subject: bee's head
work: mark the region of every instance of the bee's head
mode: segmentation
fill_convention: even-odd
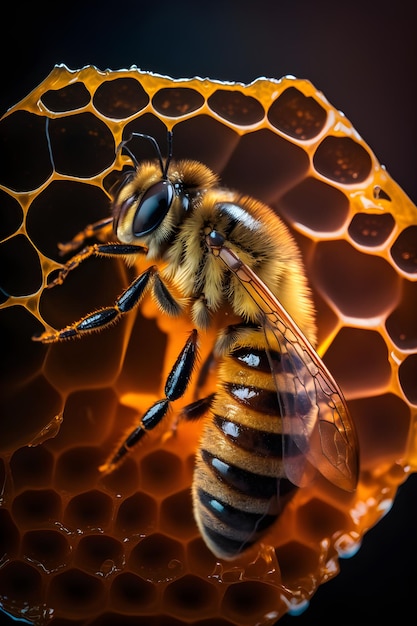
[[[174,199],[176,192],[174,185],[168,178],[168,170],[172,155],[172,132],[168,131],[168,155],[164,163],[158,143],[152,136],[134,132],[128,139],[121,142],[117,151],[126,149],[134,164],[134,168],[126,172],[112,202],[113,224],[113,230],[118,239],[125,243],[132,243],[145,240],[154,232],[168,214]],[[141,137],[150,141],[154,145],[159,161],[139,164],[134,155],[126,145],[134,137]]]

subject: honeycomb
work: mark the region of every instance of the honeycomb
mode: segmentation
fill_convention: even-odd
[[[277,80],[259,79],[248,85],[198,79],[175,80],[136,69],[103,72],[90,66],[76,72],[57,65],[43,83],[3,117],[0,127],[4,164],[0,172],[1,215],[0,282],[2,347],[1,408],[0,604],[7,613],[37,625],[164,625],[235,626],[275,624],[285,613],[298,614],[321,584],[338,574],[340,557],[354,555],[365,532],[379,521],[394,500],[398,486],[417,468],[417,211],[346,118],[308,81],[287,77]],[[163,384],[189,329],[187,320],[166,320],[148,300],[111,329],[78,340],[46,346],[31,340],[44,329],[61,328],[98,307],[110,304],[135,275],[121,260],[91,258],[71,273],[61,287],[43,289],[63,263],[57,245],[109,213],[109,191],[129,158],[115,152],[119,142],[133,131],[150,134],[165,147],[167,129],[174,129],[174,157],[199,159],[219,174],[223,183],[268,203],[288,223],[303,254],[318,314],[319,352],[344,391],[357,430],[360,446],[360,481],[355,494],[345,493],[320,478],[297,493],[255,553],[226,563],[214,557],[205,546],[193,518],[190,493],[194,461],[201,423],[180,424],[174,435],[166,424],[154,430],[115,472],[103,476],[98,469],[117,443],[151,403],[163,396]],[[143,141],[135,150],[138,159],[154,157],[153,148]]]

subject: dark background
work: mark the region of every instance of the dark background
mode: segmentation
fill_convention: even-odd
[[[348,2],[317,0],[194,1],[178,0],[104,2],[15,3],[8,7],[8,15],[3,17],[3,36],[0,45],[2,72],[0,115],[23,98],[45,78],[56,63],[64,63],[73,70],[92,64],[103,70],[127,68],[131,65],[175,78],[199,76],[248,83],[260,76],[279,78],[287,74],[310,80],[336,108],[342,110],[397,183],[417,204],[416,145],[417,20],[415,6],[407,0],[352,0]],[[401,622],[407,613],[408,623],[417,624],[417,475],[413,475],[400,489],[393,508],[381,522],[365,536],[361,550],[351,560],[341,561],[341,574],[318,590],[307,612],[298,617],[284,616],[278,626],[298,626],[332,624],[339,626],[378,626],[383,619]]]

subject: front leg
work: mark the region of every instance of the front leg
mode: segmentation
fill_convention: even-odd
[[[92,256],[114,257],[125,256],[125,257],[147,253],[147,249],[142,246],[117,243],[108,243],[104,244],[96,244],[86,247],[73,257],[63,266],[58,275],[46,288],[50,288],[62,284],[69,273],[80,265],[81,262]]]

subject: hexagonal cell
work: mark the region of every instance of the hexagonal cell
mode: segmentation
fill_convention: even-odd
[[[369,154],[364,147],[349,137],[327,136],[320,144],[317,149],[313,158],[314,166],[319,173],[338,184],[351,185],[362,182],[370,176],[372,169],[372,160]]]
[[[244,126],[254,124],[262,120],[265,114],[262,104],[256,99],[251,96],[246,95],[242,92],[238,90],[228,90],[218,89],[208,98],[207,102],[210,108],[224,119],[238,125]]]
[[[123,614],[128,614],[137,615],[152,610],[158,597],[157,590],[155,585],[130,572],[125,572],[116,576],[112,583],[110,594],[110,598],[111,606],[117,611]]]
[[[164,602],[167,612],[189,619],[199,617],[206,617],[215,615],[218,610],[219,591],[211,582],[203,580],[196,576],[190,575],[186,575],[171,583],[167,587],[164,594]]]
[[[409,274],[415,275],[417,271],[417,225],[413,225],[404,229],[399,235],[395,241],[391,249],[392,258],[399,268],[401,270]]]
[[[262,129],[245,134],[241,137],[238,143],[221,174],[222,181],[228,186],[250,195],[268,204],[279,198],[303,180],[308,172],[309,164],[308,156],[302,149],[270,130]],[[256,160],[252,156],[256,154]]]
[[[50,111],[59,112],[66,112],[84,107],[90,102],[90,94],[83,82],[77,82],[58,89],[51,89],[42,94],[40,100]]]
[[[72,528],[82,530],[98,528],[103,529],[107,527],[112,519],[113,509],[113,501],[111,497],[104,493],[98,490],[92,490],[74,496],[69,502],[65,510],[64,519],[65,524]]]
[[[182,482],[183,465],[181,460],[177,455],[163,449],[159,449],[149,454],[142,459],[140,465],[140,473],[142,480],[142,487],[148,493],[157,495],[170,493],[181,488]]]
[[[338,230],[343,226],[349,211],[349,200],[343,192],[336,188],[312,177],[307,177],[283,196],[278,202],[279,212],[291,223],[300,224],[304,227],[317,233],[330,233]]]
[[[52,454],[43,446],[37,446],[35,447],[24,447],[17,450],[13,455],[10,461],[10,466],[16,491],[24,488],[33,487],[44,487],[49,486],[52,481],[52,477],[54,465],[54,459]]]
[[[8,602],[19,606],[24,602],[26,606],[31,605],[38,606],[41,600],[42,584],[42,578],[40,573],[32,566],[19,560],[15,560],[6,564],[0,568],[0,586],[2,599],[6,598]]]
[[[292,541],[279,547],[275,550],[280,568],[283,585],[290,588],[297,585],[297,581],[301,580],[316,572],[320,558],[320,548],[319,544],[316,551],[296,541]]]
[[[391,311],[393,306],[400,300],[400,279],[392,267],[382,258],[360,252],[345,241],[319,242],[316,247],[316,253],[311,270],[311,277],[316,286],[333,305],[337,307],[344,315],[358,319],[365,319],[379,316]]]
[[[348,529],[352,522],[350,516],[337,508],[318,498],[313,498],[303,505],[299,507],[296,513],[296,522],[298,530],[298,535],[309,541],[314,541],[319,542],[332,537],[335,533],[341,529]]]
[[[0,244],[0,283],[2,291],[11,296],[26,296],[37,292],[42,285],[42,270],[39,256],[36,249],[25,235],[18,234],[8,239]]]
[[[327,118],[326,110],[311,96],[306,96],[295,87],[289,87],[282,92],[269,108],[268,115],[269,120],[277,129],[292,137],[304,141],[311,140],[319,134],[324,126]]]
[[[388,358],[388,351],[385,342],[380,334],[375,331],[352,328],[342,328],[337,335],[325,355],[324,361],[347,397],[352,396],[371,396],[386,389],[390,383],[391,373],[391,368]]]
[[[0,121],[0,132],[5,141],[3,149],[7,157],[3,162],[0,174],[0,184],[14,191],[21,192],[37,189],[51,176],[53,170],[48,147],[46,131],[46,118],[21,110],[14,112]],[[36,159],[29,159],[27,155],[36,155]]]
[[[61,453],[56,463],[55,480],[55,484],[58,489],[73,492],[84,490],[95,486],[100,475],[99,467],[103,461],[103,452],[99,447],[87,446],[79,446]]]
[[[169,87],[158,90],[152,98],[152,104],[155,110],[165,116],[177,118],[188,114],[201,108],[204,103],[204,98],[200,93],[193,89],[185,87]]]
[[[9,512],[5,509],[0,509],[0,562],[4,563],[17,555],[20,543],[20,535],[18,527],[14,523]]]
[[[128,77],[121,77],[110,80],[106,80],[97,86],[93,99],[94,107],[105,116],[110,118],[121,119],[128,117],[136,113],[145,108],[149,101],[148,95],[138,80]]]
[[[191,490],[188,488],[171,496],[166,498],[161,504],[161,527],[168,535],[172,535],[184,539],[199,533],[193,515],[193,508],[191,494]]]
[[[413,354],[406,357],[399,367],[399,380],[406,399],[413,405],[417,405],[417,355]]]
[[[131,569],[145,579],[156,583],[170,581],[175,579],[183,575],[185,567],[185,556],[184,549],[181,543],[171,539],[162,534],[156,533],[141,540],[132,551],[129,558],[128,564]]]
[[[376,214],[366,213],[357,213],[353,218],[348,228],[349,236],[357,243],[365,247],[373,247],[382,246],[389,237],[395,226],[395,220],[391,213]]]
[[[54,118],[49,121],[49,138],[56,171],[69,176],[85,178],[92,177],[100,173],[114,162],[116,148],[113,136],[108,127],[105,123],[90,112],[84,112],[76,115]]]
[[[402,297],[401,301],[388,317],[386,320],[386,328],[392,340],[400,350],[415,350],[417,347],[417,326],[416,322],[417,300],[417,282],[413,282],[404,280],[402,284]]]
[[[273,607],[277,606],[278,600],[277,589],[270,585],[256,581],[249,581],[245,582],[239,582],[232,584],[226,589],[222,602],[221,611],[221,615],[242,626],[246,625],[251,626],[258,623],[262,624],[266,614],[271,612]]]
[[[70,546],[67,538],[63,533],[56,530],[51,530],[35,530],[27,531],[23,536],[21,552],[24,558],[41,567],[44,572],[51,573],[66,566],[70,555]]]
[[[12,507],[12,514],[16,522],[22,529],[27,528],[38,528],[47,527],[52,525],[61,518],[62,510],[62,505],[60,496],[53,489],[43,489],[41,490],[27,490],[23,492],[14,499]]]
[[[402,399],[390,392],[379,396],[367,397],[350,401],[349,405],[356,427],[359,439],[361,459],[361,468],[372,470],[385,463],[392,463],[404,456],[407,446],[409,433],[411,425],[411,416],[409,408]]]
[[[154,498],[144,493],[138,492],[127,498],[120,504],[117,514],[115,525],[116,532],[122,537],[127,537],[145,535],[149,534],[155,530],[157,522],[157,504]]]
[[[67,617],[79,619],[83,616],[102,610],[106,603],[106,587],[101,579],[90,575],[78,569],[72,568],[62,573],[58,574],[51,580],[48,592],[48,603],[54,607],[57,613],[64,613]]]
[[[204,578],[212,576],[218,565],[218,560],[208,548],[200,535],[188,543],[187,548],[187,560],[191,571]]]
[[[44,428],[48,426],[60,412],[62,407],[62,399],[53,386],[41,374],[32,378],[25,384],[18,388],[18,391],[11,388],[7,391],[3,391],[1,402],[2,419],[1,426],[0,448],[4,451],[13,451],[24,445],[30,445],[39,435]]]
[[[79,568],[91,573],[105,578],[118,572],[124,567],[125,559],[124,548],[121,542],[110,536],[99,534],[92,534],[83,537],[80,539],[75,557],[75,563]]]

